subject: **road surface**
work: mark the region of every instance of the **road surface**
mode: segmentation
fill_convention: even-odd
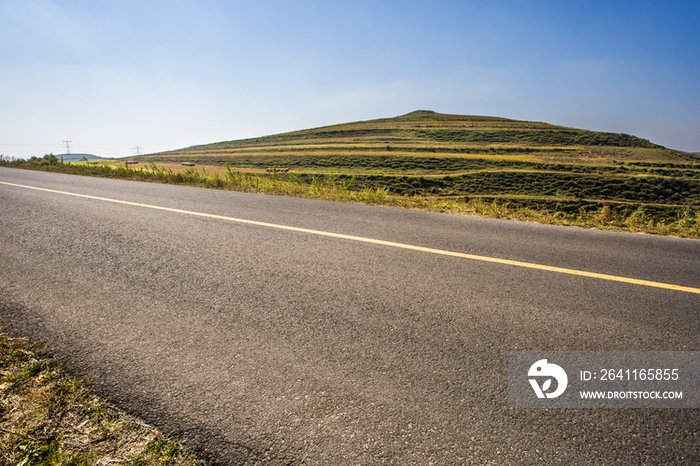
[[[369,465],[556,464],[700,464],[700,414],[697,409],[510,409],[507,404],[508,351],[524,350],[619,351],[655,350],[700,351],[700,241],[539,225],[443,214],[0,168],[0,318],[13,333],[44,341],[52,353],[71,357],[71,366],[120,407],[198,447],[217,464]]]

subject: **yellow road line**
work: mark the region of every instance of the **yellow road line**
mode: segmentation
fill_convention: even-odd
[[[88,195],[17,184],[4,182],[0,182],[0,184],[17,187],[108,202],[171,212],[215,219],[272,228],[367,243],[440,255],[527,268],[585,277],[685,292],[700,294],[700,288],[696,288],[651,281],[557,267],[538,264],[456,252],[381,240],[290,226],[244,219],[159,206]]]

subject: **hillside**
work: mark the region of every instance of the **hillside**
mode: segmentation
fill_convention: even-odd
[[[223,164],[227,162],[235,166],[263,167],[268,166],[296,166],[301,167],[328,166],[361,168],[377,158],[404,156],[423,158],[429,157],[467,159],[482,158],[539,162],[610,163],[614,160],[631,160],[657,162],[684,162],[693,161],[688,154],[668,150],[643,139],[623,134],[595,132],[557,126],[544,123],[512,120],[504,118],[439,114],[431,111],[417,111],[399,117],[343,124],[261,137],[194,146],[178,150],[144,156],[139,158],[160,162],[188,161],[204,164]],[[443,165],[452,165],[446,161],[442,161]]]

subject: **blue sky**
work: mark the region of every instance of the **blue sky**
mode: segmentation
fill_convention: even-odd
[[[498,116],[596,130],[633,134],[674,149],[700,152],[700,3],[696,1],[444,1],[354,1],[97,0],[0,0],[0,154],[18,157],[65,152],[64,140],[70,140],[71,151],[112,157],[151,152],[353,121],[396,116],[421,108],[446,113]]]

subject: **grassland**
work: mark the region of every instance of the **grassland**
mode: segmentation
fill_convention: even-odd
[[[222,142],[132,158],[133,165],[124,165],[124,161],[98,164],[59,164],[39,159],[28,162],[3,160],[6,165],[100,176],[108,176],[294,196],[388,205],[549,223],[700,238],[700,156],[671,150],[630,135],[588,131],[545,124],[490,117],[447,115],[421,110],[400,117],[338,125],[249,139]]]
[[[67,465],[78,466],[120,464],[136,466],[159,465],[186,466],[205,465],[204,461],[197,458],[193,452],[174,441],[166,438],[155,429],[111,406],[91,392],[86,384],[66,373],[64,362],[37,354],[37,346],[0,333],[0,464],[10,466],[53,465]]]

